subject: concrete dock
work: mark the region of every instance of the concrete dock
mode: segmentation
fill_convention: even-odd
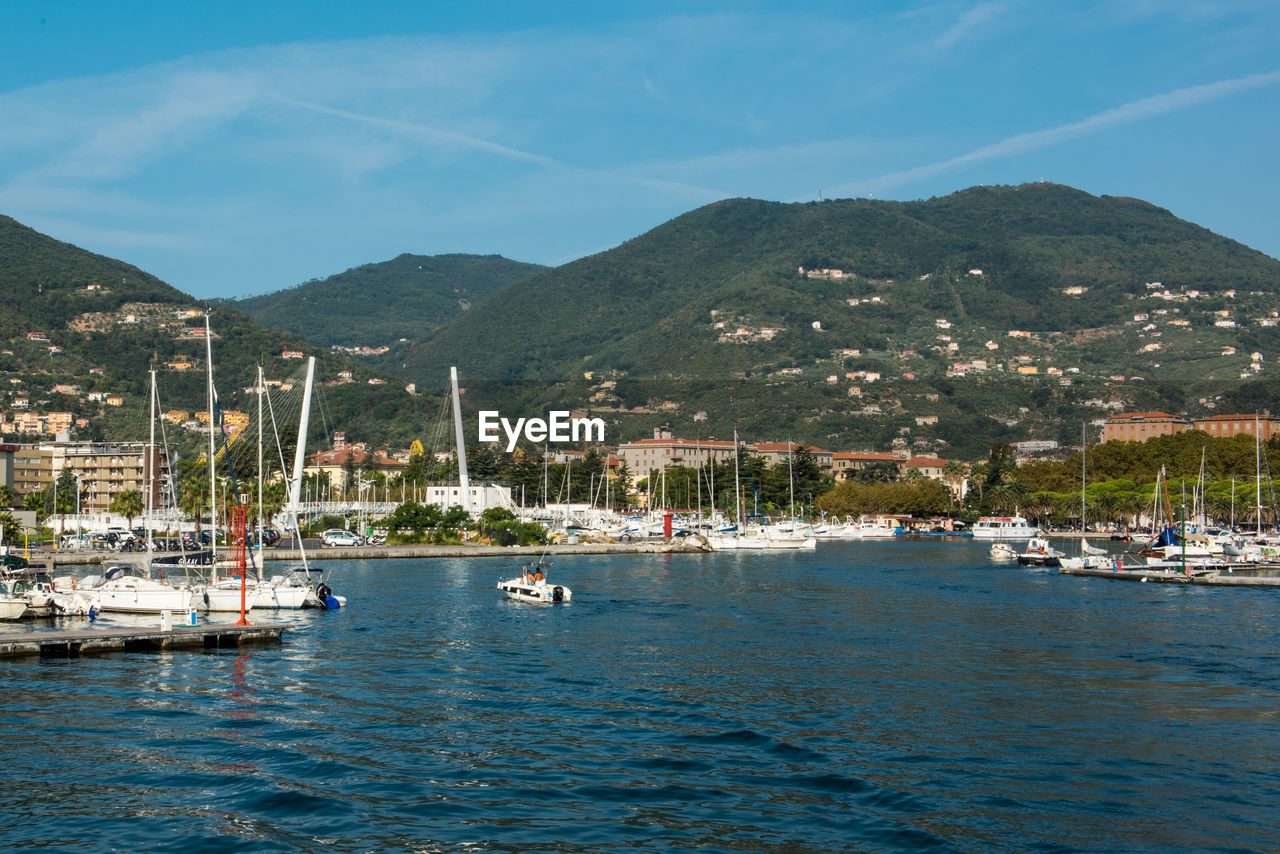
[[[286,625],[265,623],[256,625],[212,624],[200,626],[177,626],[167,629],[156,627],[137,627],[46,631],[0,634],[0,658],[14,658],[26,656],[38,656],[52,658],[71,658],[93,654],[181,649],[211,649],[232,648],[251,644],[280,643]]]

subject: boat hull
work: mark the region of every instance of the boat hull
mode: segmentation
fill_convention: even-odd
[[[498,582],[497,589],[502,590],[508,599],[533,604],[543,604],[566,603],[570,601],[572,596],[570,589],[562,585],[552,585],[544,581],[530,582],[520,578],[515,578]]]

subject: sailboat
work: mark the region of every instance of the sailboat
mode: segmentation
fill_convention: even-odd
[[[147,452],[147,472],[152,475],[147,480],[147,504],[144,524],[147,543],[147,561],[139,576],[139,568],[127,565],[109,566],[101,575],[75,581],[73,585],[61,584],[64,591],[71,585],[78,596],[87,597],[102,612],[159,614],[163,611],[188,613],[192,606],[193,593],[190,588],[173,586],[149,577],[152,551],[150,514],[151,492],[154,477],[149,468],[154,465],[154,425],[157,406],[155,371],[151,370],[151,434]]]
[[[266,609],[337,608],[345,604],[345,597],[334,597],[331,590],[322,579],[313,585],[312,571],[306,564],[305,551],[302,552],[303,565],[285,574],[278,574],[264,580],[259,569],[255,580],[244,579],[243,600],[241,579],[237,577],[216,581],[204,587],[201,597],[202,607],[209,612],[240,612],[242,605],[247,609]],[[309,418],[310,399],[313,386],[315,359],[309,357],[299,431],[294,463],[294,475],[290,485],[291,526],[297,534],[297,509],[299,505],[301,473],[305,458],[305,440]],[[266,382],[259,367],[258,376],[259,410],[259,509],[261,505],[261,438],[263,414],[262,396]],[[297,539],[301,551],[300,532]]]
[[[816,538],[812,536],[783,535],[779,533],[772,535],[760,534],[756,536],[748,536],[744,534],[743,527],[740,523],[735,530],[721,534],[713,534],[706,537],[707,546],[715,551],[807,550],[816,548]],[[738,520],[744,520],[744,510],[741,497],[741,486],[739,478],[738,457],[739,440],[735,429],[734,436],[735,485],[735,510]]]

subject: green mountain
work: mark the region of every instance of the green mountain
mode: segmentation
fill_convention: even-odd
[[[606,252],[547,271],[504,289],[439,331],[389,354],[383,364],[406,378],[428,383],[442,364],[459,364],[477,403],[529,409],[568,404],[615,414],[612,439],[641,435],[663,420],[682,433],[726,436],[734,428],[779,439],[791,436],[829,447],[884,446],[897,439],[913,447],[978,453],[993,441],[1026,438],[1071,439],[1081,421],[1103,416],[1099,403],[1180,408],[1235,394],[1256,350],[1275,371],[1274,330],[1260,325],[1278,306],[1280,262],[1137,199],[1091,195],[1068,187],[1042,183],[1010,187],[982,187],[916,203],[844,199],[795,205],[736,198],[692,211]]]
[[[425,392],[444,389],[449,364],[460,367],[469,419],[483,407],[518,419],[565,407],[605,418],[609,443],[645,436],[661,423],[686,436],[802,441],[833,450],[896,447],[970,459],[985,457],[993,442],[1039,439],[1076,443],[1081,422],[1096,422],[1117,409],[1160,409],[1188,414],[1279,409],[1280,262],[1139,200],[1089,194],[1056,184],[973,188],[922,202],[839,200],[794,205],[735,198],[692,211],[606,252],[549,270],[490,256],[402,256],[283,292],[216,308],[214,362],[225,406],[245,408],[256,363],[278,378],[297,368],[283,353],[333,345],[390,348],[362,361],[320,352],[319,433],[345,429],[351,439],[404,447],[439,417],[440,395],[407,393],[406,382]],[[147,368],[158,365],[169,406],[203,409],[203,348],[188,331],[203,324],[198,302],[124,262],[96,256],[0,218],[0,330],[7,342],[0,359],[10,383],[0,391],[5,410],[21,395],[33,409],[69,411],[90,421],[80,435],[119,434],[121,415],[89,400],[89,391],[125,394],[127,406],[143,406]],[[250,309],[267,326],[289,325],[307,334],[264,328],[234,306]]]
[[[6,381],[0,387],[0,406],[11,424],[19,411],[69,413],[86,424],[72,429],[73,438],[139,440],[146,437],[150,369],[155,368],[164,409],[206,410],[204,307],[193,298],[125,262],[97,255],[47,236],[0,215],[0,325],[0,370]],[[259,363],[269,378],[288,378],[303,363],[285,352],[316,354],[321,414],[314,421],[316,438],[333,429],[346,430],[353,439],[407,443],[416,436],[431,404],[406,392],[403,383],[386,380],[364,363],[316,348],[295,334],[259,326],[241,312],[216,307],[211,316],[214,374],[222,408],[249,410],[256,404],[251,393]],[[106,404],[106,397],[121,398],[119,406]]]
[[[389,261],[362,265],[322,280],[313,280],[292,288],[228,303],[261,324],[294,332],[321,346],[364,347],[379,348],[409,337],[415,339],[454,319],[491,294],[547,268],[514,261],[496,255],[482,256],[459,254],[432,256],[403,254]]]

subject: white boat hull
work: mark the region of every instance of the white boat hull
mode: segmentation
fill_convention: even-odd
[[[28,608],[28,603],[26,599],[21,597],[5,597],[0,599],[0,620],[19,620],[24,616]]]
[[[192,591],[187,588],[175,588],[155,581],[129,576],[125,576],[106,581],[100,586],[87,592],[95,598],[104,612],[158,614],[164,611],[188,611],[192,606]]]
[[[323,607],[318,598],[309,587],[266,582],[250,582],[245,589],[243,599],[245,609],[297,610],[306,607]],[[205,587],[197,597],[199,607],[207,612],[238,613],[243,605],[239,580],[229,580]]]
[[[545,581],[530,582],[520,578],[515,578],[498,582],[497,589],[502,590],[509,599],[532,604],[551,604],[561,602],[569,602],[572,595],[570,589],[562,585],[549,584]]]

